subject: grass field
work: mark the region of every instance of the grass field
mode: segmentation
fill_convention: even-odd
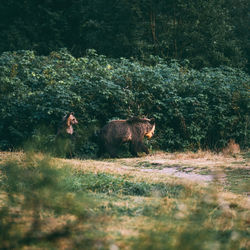
[[[233,155],[226,155],[200,151],[196,153],[172,153],[156,152],[149,156],[143,156],[139,158],[106,159],[96,160],[65,159],[53,158],[40,154],[18,152],[14,153],[0,152],[0,249],[138,249],[250,249],[250,180],[249,152]]]

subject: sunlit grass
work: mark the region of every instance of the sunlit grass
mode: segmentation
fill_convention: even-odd
[[[83,245],[91,249],[149,249],[247,249],[249,245],[249,199],[246,194],[247,189],[249,168],[245,159],[240,154],[237,158],[205,152],[189,153],[179,153],[173,154],[159,153],[139,158],[127,158],[108,160],[88,160],[49,158],[42,154],[29,154],[21,152],[15,153],[0,153],[1,176],[0,181],[0,210],[1,230],[5,232],[1,237],[0,244],[5,247],[33,248],[58,249],[70,248],[83,249]],[[188,175],[191,165],[193,170],[204,174],[214,174],[214,180],[207,183],[193,182],[186,179],[160,173],[156,171],[148,172],[140,171],[144,168],[159,170],[167,166],[172,167],[179,165]]]

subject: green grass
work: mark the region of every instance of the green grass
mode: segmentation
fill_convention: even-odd
[[[143,168],[157,169],[160,170],[167,166],[164,166],[163,164],[145,161],[140,161],[142,162],[138,162],[135,166],[135,167],[142,168]]]
[[[90,173],[85,173],[73,172],[72,174],[68,175],[64,182],[66,187],[72,192],[85,191],[89,191],[99,193],[103,193],[111,195],[117,195],[117,194],[133,196],[143,196],[148,197],[156,195],[163,197],[178,197],[185,188],[181,185],[174,185],[163,183],[153,183],[139,182],[131,181],[131,177],[125,176],[113,175],[105,173],[96,173],[98,174]]]
[[[138,171],[138,167],[150,167],[148,161],[144,159],[132,160],[122,160],[123,164],[133,166],[124,172],[119,167],[119,160],[107,161],[82,161],[68,160],[67,163],[57,159],[56,161],[42,156],[29,156],[25,155],[22,159],[10,161],[4,159],[0,164],[0,231],[4,233],[0,234],[0,249],[34,249],[38,248],[49,249],[108,249],[112,246],[122,249],[218,249],[247,249],[247,243],[250,237],[246,222],[249,209],[246,204],[244,193],[246,189],[238,187],[240,183],[245,184],[249,183],[249,170],[241,168],[226,168],[228,193],[224,193],[218,183],[212,183],[204,187],[197,184],[191,184],[181,180],[171,180],[156,174],[148,176],[146,173]],[[198,170],[209,171],[210,167],[205,167]],[[199,168],[194,167],[195,171]]]
[[[209,169],[205,167],[204,168],[200,168],[199,172],[198,173],[202,175],[211,175],[212,173],[213,172]]]
[[[104,233],[94,227],[99,224],[99,218],[92,211],[96,203],[90,193],[82,192],[71,192],[72,188],[66,185],[64,181],[70,173],[68,168],[56,169],[47,157],[41,160],[29,159],[21,163],[14,161],[2,163],[0,166],[1,175],[0,184],[0,231],[3,232],[0,236],[0,249],[21,249],[24,247],[45,247],[45,249],[54,249],[62,239],[66,239],[73,248],[77,248],[79,244],[91,248],[95,248],[96,236],[100,237],[100,241],[105,246],[105,241],[99,236]],[[88,223],[89,229],[78,230],[84,223]]]
[[[247,152],[243,152],[242,155],[244,159],[249,161],[250,157],[250,151],[245,151]]]
[[[241,193],[248,193],[249,195],[250,189],[250,171],[249,169],[241,168],[234,169],[230,168],[227,168],[226,172],[226,176],[227,184],[226,189],[232,192],[243,194]]]

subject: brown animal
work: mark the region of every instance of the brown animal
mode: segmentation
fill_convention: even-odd
[[[56,138],[56,142],[57,154],[60,156],[66,156],[71,158],[73,154],[74,148],[74,139],[75,139],[73,135],[74,133],[73,125],[78,124],[78,122],[76,118],[75,117],[73,112],[69,113],[67,113],[63,118],[58,128]]]
[[[109,153],[111,157],[116,157],[119,146],[123,143],[129,142],[129,147],[130,153],[134,156],[138,156],[138,152],[144,152],[149,155],[149,149],[144,145],[143,140],[145,136],[150,139],[154,135],[155,127],[155,122],[154,118],[151,119],[134,117],[126,120],[115,120],[110,122],[101,129],[100,134],[101,141],[102,145],[101,153],[105,152]]]
[[[63,117],[62,121],[59,126],[57,133],[57,135],[64,134],[66,134],[73,135],[74,131],[73,129],[73,125],[78,124],[78,122],[76,118],[75,117],[73,112],[69,113],[68,113]]]

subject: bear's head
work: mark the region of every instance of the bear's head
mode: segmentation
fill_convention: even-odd
[[[144,136],[145,136],[150,139],[154,134],[155,128],[155,120],[153,117],[152,119],[144,118],[133,117],[125,121],[138,129],[135,130],[140,130],[140,134]]]
[[[146,121],[146,131],[145,136],[149,139],[154,135],[155,127],[155,120],[154,118],[150,119],[144,118]]]
[[[65,120],[68,127],[72,126],[70,125],[78,124],[78,122],[75,116],[74,117],[74,112],[73,112],[66,114],[66,115],[63,119]]]

